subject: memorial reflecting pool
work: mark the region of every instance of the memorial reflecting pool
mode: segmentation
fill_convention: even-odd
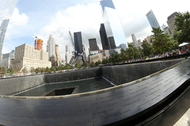
[[[19,94],[14,95],[17,96],[54,96],[49,94],[51,94],[55,91],[60,92],[61,90],[63,94],[60,94],[61,95],[74,94],[78,93],[82,93],[92,91],[108,88],[114,86],[101,77],[99,78],[88,79],[86,80],[76,81],[60,83],[55,83],[43,85],[39,87],[29,90]],[[59,95],[59,93],[57,94]]]

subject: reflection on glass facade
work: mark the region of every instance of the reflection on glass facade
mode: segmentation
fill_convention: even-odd
[[[127,46],[128,49],[128,46],[125,34],[123,29],[119,18],[114,5],[112,1],[113,0],[104,0],[100,1],[100,4],[102,8],[102,12],[103,18],[104,23],[107,35],[108,38],[112,38],[112,36],[115,42],[115,46],[116,44],[117,46],[123,43],[125,43]]]
[[[18,0],[0,0],[0,57],[2,53],[3,44],[4,40],[7,27],[11,16],[15,7],[18,2]]]
[[[146,15],[149,22],[152,28],[159,28],[160,26],[152,10],[150,10]]]

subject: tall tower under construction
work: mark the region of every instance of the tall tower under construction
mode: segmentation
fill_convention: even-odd
[[[35,42],[34,48],[38,50],[42,50],[43,46],[43,40],[41,39],[36,39]]]

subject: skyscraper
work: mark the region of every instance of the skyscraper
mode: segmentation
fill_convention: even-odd
[[[119,48],[123,48],[124,50],[128,49],[126,47],[126,44],[121,44],[120,43]]]
[[[77,56],[79,52],[81,54],[83,52],[82,45],[82,39],[81,32],[75,32],[74,35],[74,39],[75,47],[77,52]]]
[[[35,41],[34,48],[38,50],[42,50],[43,46],[43,40],[41,39],[36,39]]]
[[[171,34],[173,34],[176,27],[175,24],[176,15],[180,14],[177,12],[175,12],[169,16],[167,20],[167,23],[171,32]]]
[[[132,36],[133,44],[137,49],[138,47],[138,42],[135,35],[133,33]]]
[[[108,38],[113,37],[115,44],[115,45],[119,45],[123,43],[126,43],[127,45],[127,42],[125,34],[121,24],[120,20],[116,11],[116,9],[112,1],[113,0],[104,0],[100,1],[100,4],[102,8],[102,11],[103,19],[106,31],[107,37]],[[128,44],[127,47],[128,49]]]
[[[103,50],[109,50],[110,49],[110,45],[109,45],[107,36],[104,24],[101,24],[99,32],[100,32],[100,36]]]
[[[12,14],[16,5],[18,2],[18,0],[1,0],[0,3],[0,57],[2,54],[2,50],[5,36],[9,21]]]
[[[49,37],[49,39],[47,43],[47,48],[49,59],[49,61],[52,56],[55,57],[56,57],[55,50],[55,43],[54,38],[51,34]]]
[[[56,58],[59,63],[61,62],[61,57],[59,51],[59,46],[57,45],[55,45],[55,50]]]
[[[99,50],[99,48],[97,44],[96,38],[92,38],[94,39],[89,39],[89,43],[90,51],[94,51]]]
[[[108,37],[108,41],[110,46],[110,49],[116,49],[116,47],[114,37]]]
[[[65,48],[66,52],[65,53],[65,57],[66,63],[70,63],[71,57],[72,59],[72,54],[70,50],[70,46],[68,45],[66,45]]]
[[[152,28],[159,28],[160,26],[152,10],[150,10],[146,15],[149,22]]]

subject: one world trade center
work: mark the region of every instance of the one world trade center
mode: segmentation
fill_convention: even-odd
[[[116,45],[118,46],[123,43],[127,45],[127,49],[128,47],[128,46],[125,34],[123,29],[118,15],[115,7],[112,0],[103,0],[101,1],[100,2],[101,7],[102,11],[102,14],[105,27],[106,33],[107,33],[108,41],[110,38],[114,39]]]
[[[11,17],[15,7],[19,0],[0,0],[0,57],[2,54],[3,43],[4,41],[5,35],[9,21]],[[0,60],[1,62],[1,57]]]

